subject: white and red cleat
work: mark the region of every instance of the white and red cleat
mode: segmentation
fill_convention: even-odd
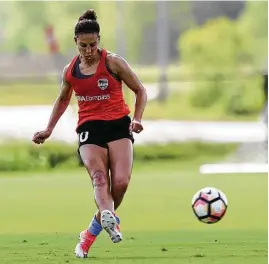
[[[101,225],[103,228],[109,235],[111,239],[114,243],[117,243],[121,241],[122,239],[122,235],[120,231],[119,226],[114,215],[111,211],[107,210],[103,210],[101,214]]]
[[[79,243],[76,245],[75,250],[75,254],[77,258],[87,258],[89,249],[96,239],[96,236],[92,235],[88,230],[85,230],[81,232],[79,236]]]

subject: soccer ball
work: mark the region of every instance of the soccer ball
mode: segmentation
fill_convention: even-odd
[[[223,192],[213,187],[207,187],[200,190],[193,196],[192,201],[192,208],[195,215],[198,219],[200,221],[204,223],[209,224],[215,223],[219,221],[223,218],[225,214],[227,209],[228,203],[226,196]]]

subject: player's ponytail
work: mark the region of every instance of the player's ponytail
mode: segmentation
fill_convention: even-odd
[[[79,18],[74,30],[74,34],[76,38],[79,34],[95,33],[97,34],[99,38],[100,28],[99,24],[97,21],[97,17],[96,13],[93,9],[89,9],[89,10],[84,11],[82,15]]]
[[[97,17],[96,13],[93,9],[89,9],[89,10],[84,11],[84,13],[80,16],[78,21],[87,20],[92,20],[97,21]]]

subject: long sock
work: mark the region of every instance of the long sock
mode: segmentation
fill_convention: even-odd
[[[101,233],[102,229],[102,228],[101,224],[97,221],[96,215],[95,214],[89,226],[88,230],[92,235],[97,236]]]

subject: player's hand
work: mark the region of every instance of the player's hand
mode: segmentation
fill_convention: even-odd
[[[46,130],[38,132],[35,133],[32,139],[33,142],[37,144],[43,144],[48,137],[49,139],[50,134],[51,136],[52,131],[48,129],[46,129]]]
[[[138,133],[142,132],[143,128],[143,127],[141,123],[141,121],[134,119],[133,119],[130,125],[130,131],[133,132]]]

